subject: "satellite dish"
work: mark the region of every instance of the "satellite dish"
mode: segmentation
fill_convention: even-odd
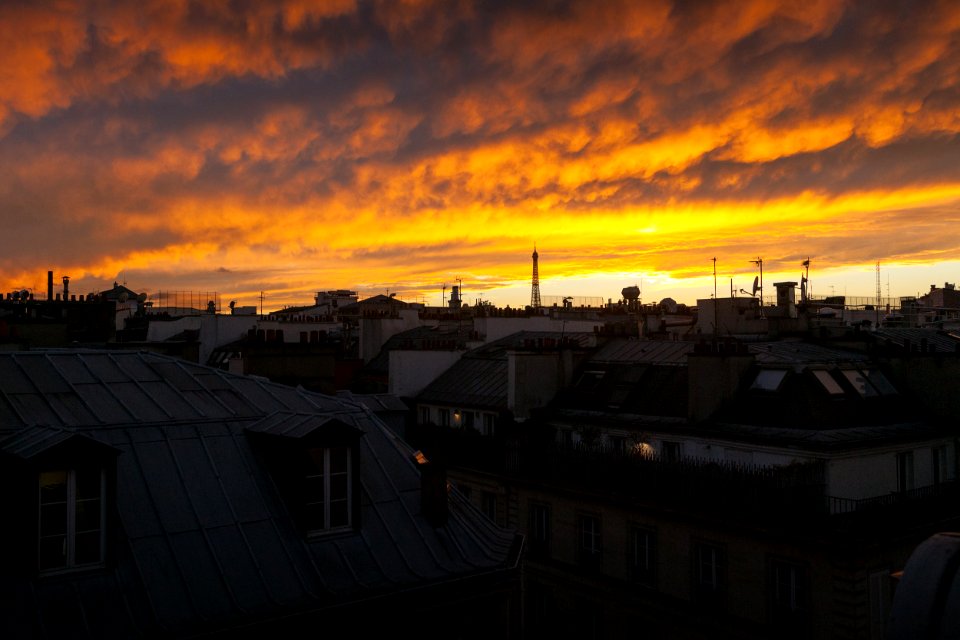
[[[755,276],[752,289],[752,296],[756,296],[758,289],[758,276]]]

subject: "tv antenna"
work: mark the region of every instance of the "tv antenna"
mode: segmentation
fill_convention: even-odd
[[[760,294],[760,315],[763,316],[763,282],[762,278],[763,272],[762,268],[763,266],[763,259],[759,257],[755,260],[751,260],[750,262],[759,266],[760,273],[758,278],[755,276],[753,287],[753,295],[756,296],[758,289]]]

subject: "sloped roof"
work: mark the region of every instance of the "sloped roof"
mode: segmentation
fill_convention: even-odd
[[[423,390],[416,400],[422,403],[470,407],[482,409],[507,410],[507,359],[496,359],[462,358]]]
[[[448,523],[435,529],[421,513],[420,477],[410,448],[369,411],[355,402],[238,375],[148,352],[53,351],[0,353],[0,447],[16,447],[40,426],[81,434],[118,450],[116,502],[120,525],[115,568],[16,584],[0,575],[5,595],[0,606],[0,636],[37,638],[183,635],[302,612],[503,569],[515,561],[515,535],[487,523],[483,514],[452,496]],[[355,533],[306,541],[296,528],[271,477],[244,431],[253,425],[280,430],[285,415],[296,429],[323,429],[323,421],[334,420],[364,431],[360,440],[361,529]]]
[[[881,342],[888,342],[903,347],[909,343],[912,349],[918,350],[922,344],[926,344],[928,349],[932,348],[939,352],[956,352],[960,347],[960,336],[953,332],[928,329],[924,328],[892,327],[879,327],[873,333],[875,339]]]
[[[529,349],[552,348],[564,340],[576,347],[585,349],[594,338],[593,333],[579,332],[521,331],[480,346],[468,352],[426,387],[417,397],[418,402],[452,406],[472,407],[480,409],[503,410],[508,409],[507,368],[507,351]]]

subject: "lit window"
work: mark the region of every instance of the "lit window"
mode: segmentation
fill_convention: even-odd
[[[320,533],[348,529],[352,526],[352,471],[351,448],[342,447],[316,448],[308,450],[310,466],[305,478],[304,527],[311,533]]]
[[[46,471],[39,474],[39,523],[38,568],[44,572],[96,566],[103,562],[105,550],[106,515],[104,507],[106,500],[104,471],[99,468],[84,468]]]

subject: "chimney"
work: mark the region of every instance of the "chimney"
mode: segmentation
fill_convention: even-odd
[[[48,270],[47,277],[47,300],[51,302],[54,298],[53,287],[53,271]]]
[[[69,299],[69,284],[70,276],[62,276],[63,288],[63,298],[65,302]]]
[[[416,451],[415,458],[421,477],[421,511],[432,527],[441,527],[446,524],[448,516],[448,493],[446,471],[442,466],[428,460],[421,451]]]
[[[723,343],[705,343],[697,346],[694,351],[687,356],[688,369],[688,419],[694,423],[704,421],[711,416],[736,394],[742,377],[754,362],[756,358],[741,344],[735,343],[726,348]]]

